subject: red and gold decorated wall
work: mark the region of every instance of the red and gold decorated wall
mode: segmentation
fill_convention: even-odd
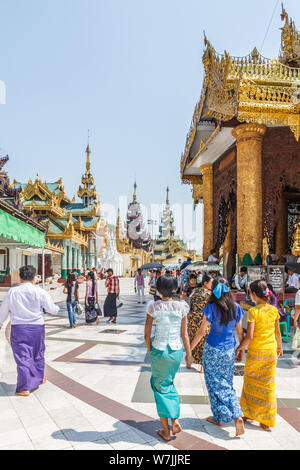
[[[221,247],[220,239],[224,238],[223,230],[224,230],[223,224],[225,215],[224,212],[230,211],[233,218],[232,222],[233,230],[231,230],[231,247],[234,248],[236,236],[236,210],[234,202],[232,199],[236,197],[237,187],[237,173],[236,148],[234,147],[228,151],[214,163],[213,167],[214,189],[214,212],[213,217],[214,245],[219,248]]]
[[[263,175],[263,215],[264,231],[265,235],[270,235],[275,229],[278,220],[279,212],[281,207],[282,195],[284,191],[298,192],[300,201],[300,142],[297,143],[293,134],[288,127],[278,127],[274,128],[268,128],[263,141],[263,163],[262,167]]]

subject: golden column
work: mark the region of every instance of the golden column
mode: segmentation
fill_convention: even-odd
[[[237,249],[242,261],[245,254],[249,253],[254,261],[258,253],[262,254],[263,223],[262,220],[262,143],[266,130],[266,126],[254,123],[240,125],[233,129],[232,134],[237,142]]]
[[[213,243],[213,166],[210,164],[206,164],[201,167],[200,170],[203,176],[203,194],[204,216],[204,231],[203,254],[203,259],[207,260],[210,254],[211,249],[214,248]]]

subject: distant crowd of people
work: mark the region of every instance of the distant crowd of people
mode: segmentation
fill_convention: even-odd
[[[86,286],[84,302],[85,319],[86,325],[99,324],[99,318],[103,313],[104,317],[108,318],[107,323],[116,324],[117,318],[117,308],[121,308],[122,304],[117,307],[117,300],[119,299],[120,289],[119,278],[115,276],[113,270],[109,269],[104,273],[94,268],[79,276],[76,270],[70,272],[64,285],[64,292],[67,296],[67,308],[70,326],[68,328],[76,328],[77,324],[77,315],[81,314],[83,309],[80,303],[79,292],[79,285],[86,281]],[[98,288],[98,280],[105,278],[105,286],[107,290],[107,296],[103,306],[103,312],[99,303]]]

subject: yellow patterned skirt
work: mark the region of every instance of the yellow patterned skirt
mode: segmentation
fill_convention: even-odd
[[[244,374],[244,383],[241,401],[241,407],[245,417],[256,421],[270,427],[275,427],[275,423],[277,412],[277,402],[275,394],[275,377],[278,358],[276,350],[267,350],[263,351],[255,350],[248,350],[246,358]]]

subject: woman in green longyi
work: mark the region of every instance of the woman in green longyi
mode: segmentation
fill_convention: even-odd
[[[183,355],[183,342],[186,353],[186,359],[187,367],[191,368],[193,359],[191,353],[190,343],[187,331],[187,315],[189,311],[189,305],[184,301],[177,301],[173,299],[178,287],[176,279],[169,276],[163,276],[158,279],[157,284],[157,289],[160,295],[161,300],[154,302],[150,302],[147,308],[147,317],[145,327],[145,340],[150,357],[151,368],[152,372],[151,385],[154,395],[158,413],[162,424],[162,429],[157,432],[165,441],[171,441],[171,436],[168,419],[171,419],[173,435],[178,434],[182,430],[178,420],[180,415],[180,402],[178,393],[174,385],[175,376],[180,367]],[[153,344],[151,344],[151,333],[154,320],[156,326]]]

